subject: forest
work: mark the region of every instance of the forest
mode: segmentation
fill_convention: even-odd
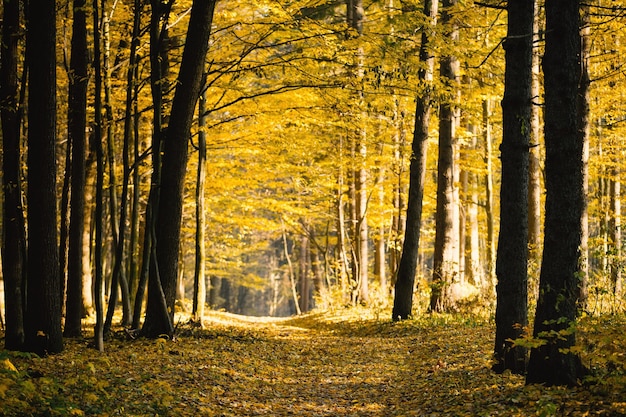
[[[18,369],[35,358],[125,348],[122,339],[168,355],[184,355],[166,344],[178,340],[221,340],[234,352],[230,343],[250,342],[293,343],[288,325],[339,334],[355,326],[355,338],[370,336],[373,329],[407,343],[427,328],[436,338],[447,325],[469,342],[479,336],[490,357],[479,365],[498,375],[515,375],[519,383],[574,387],[600,379],[595,363],[612,376],[624,375],[624,359],[602,351],[602,359],[587,354],[606,342],[601,333],[618,334],[624,315],[621,191],[622,136],[626,130],[626,67],[622,57],[626,34],[626,7],[616,0],[296,0],[290,1],[128,0],[3,0],[0,54],[0,115],[2,142],[2,280],[0,301],[0,332],[6,350],[0,352],[0,401],[16,389],[29,398],[31,373]],[[83,403],[57,403],[61,414],[93,407],[92,415],[113,412]],[[387,405],[385,410],[350,409],[354,415],[401,415],[407,410]],[[606,415],[624,415],[623,402],[607,400]],[[44,394],[31,415],[57,409]],[[135,410],[130,414],[167,414],[168,404],[157,404],[157,409]],[[223,329],[214,320],[233,315],[243,322]],[[324,312],[339,320],[341,310],[351,317],[335,330]],[[35,376],[42,389],[71,389]],[[436,359],[429,375],[448,368],[446,359]],[[562,407],[575,415],[580,409],[566,401]],[[622,394],[624,381],[608,379]],[[97,376],[106,371],[84,363]]]

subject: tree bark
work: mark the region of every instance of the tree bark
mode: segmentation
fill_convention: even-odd
[[[103,200],[104,196],[104,153],[102,143],[102,72],[100,61],[101,57],[100,14],[98,0],[93,0],[92,8],[94,35],[93,43],[94,53],[94,90],[95,94],[94,103],[94,122],[93,144],[96,156],[96,181],[94,223],[95,234],[94,251],[94,305],[96,313],[96,321],[94,329],[94,343],[97,350],[104,351],[104,327],[103,282],[103,248],[104,242],[103,238],[104,214]]]
[[[173,330],[171,323],[174,306],[178,264],[184,181],[188,156],[188,144],[193,114],[200,92],[214,9],[216,1],[194,0],[178,80],[178,84],[174,97],[167,134],[165,138],[159,204],[157,216],[156,247],[157,263],[150,273],[159,275],[150,279],[149,284],[155,285],[154,279],[160,279],[170,315],[170,323],[164,323],[150,315],[149,306],[143,330],[147,336],[155,337],[161,334],[168,334],[172,336]],[[155,292],[148,291],[148,305],[154,301]]]
[[[589,225],[587,196],[589,187],[589,166],[588,168],[589,155],[590,119],[589,121],[590,105],[590,84],[589,65],[591,46],[589,5],[582,5],[581,16],[580,34],[581,42],[581,79],[579,87],[578,102],[578,130],[583,147],[582,160],[582,170],[583,192],[584,196],[580,222],[581,222],[581,252],[579,282],[579,290],[577,295],[579,313],[585,310],[587,305],[589,273]],[[622,242],[620,238],[614,242]],[[619,219],[619,212],[615,219]]]
[[[25,349],[41,355],[61,352],[63,348],[61,321],[62,304],[57,235],[56,164],[55,154],[56,128],[56,0],[43,0],[28,8],[26,58],[32,65],[29,75],[28,100],[28,187],[27,196],[28,206],[27,213],[29,242],[28,240],[27,305],[25,320]]]
[[[449,309],[448,290],[453,281],[459,277],[459,261],[458,242],[459,238],[458,221],[458,169],[456,161],[457,156],[456,129],[459,117],[458,102],[458,93],[459,61],[455,56],[449,54],[442,57],[440,63],[440,74],[450,90],[440,105],[437,192],[436,229],[430,304],[430,310],[440,312]],[[448,33],[448,41],[452,44],[458,43],[458,24],[452,14],[452,9],[457,5],[457,0],[444,0],[442,4],[441,23]]]
[[[424,4],[424,14],[429,18],[429,25],[423,29],[419,54],[420,62],[424,64],[418,71],[418,77],[425,85],[424,91],[417,100],[414,132],[409,172],[409,188],[405,232],[401,256],[396,277],[392,315],[392,320],[403,320],[409,318],[412,311],[413,295],[417,265],[421,226],[422,207],[424,188],[431,108],[432,94],[432,83],[435,59],[431,50],[431,38],[433,34],[429,32],[435,29],[438,5],[438,0],[427,0]]]
[[[581,250],[581,216],[585,202],[583,182],[583,142],[579,130],[580,104],[578,97],[581,79],[581,51],[579,7],[579,0],[546,0],[546,48],[543,61],[545,92],[546,191],[545,232],[539,293],[533,335],[545,342],[542,346],[532,349],[528,365],[526,382],[550,385],[576,385],[583,371],[579,357],[569,350],[575,343],[576,339],[573,325],[577,315]],[[550,337],[556,333],[560,337]]]
[[[496,328],[493,369],[497,372],[503,372],[506,368],[517,374],[524,374],[527,348],[514,344],[513,340],[522,336],[523,330],[528,323],[527,309],[528,227],[528,174],[531,112],[532,50],[534,9],[532,0],[511,0],[507,3],[508,19],[508,32],[504,44],[506,65],[504,97],[502,101],[503,123],[503,138],[500,148],[502,161],[500,230],[496,264],[497,283]]]
[[[68,132],[72,150],[71,165],[71,190],[69,236],[67,293],[64,337],[78,337],[82,334],[81,321],[84,313],[83,308],[83,232],[85,221],[85,189],[86,167],[86,127],[88,68],[87,45],[86,0],[73,0],[73,21],[70,69],[69,103],[68,114]]]
[[[6,323],[5,346],[7,350],[21,350],[24,342],[25,275],[26,271],[26,241],[23,209],[22,204],[20,126],[21,113],[18,98],[18,71],[17,67],[19,55],[18,49],[20,22],[19,0],[3,0],[3,11],[2,37],[0,47],[0,116],[2,124],[3,174],[3,239],[2,268],[5,291],[5,319]]]
[[[194,289],[192,313],[195,321],[203,327],[202,320],[204,315],[206,300],[206,283],[205,266],[206,258],[205,229],[206,225],[205,200],[205,184],[207,167],[206,130],[206,121],[205,110],[206,96],[204,91],[200,94],[198,110],[198,123],[199,127],[198,136],[198,162],[196,188],[196,246],[194,274]]]
[[[531,95],[532,99],[530,128],[531,134],[529,160],[529,182],[528,205],[528,234],[529,256],[529,268],[532,274],[531,278],[533,283],[538,280],[538,273],[541,260],[541,195],[543,191],[541,183],[540,143],[542,142],[540,127],[540,71],[539,64],[540,58],[538,45],[540,41],[539,28],[539,11],[538,0],[533,0],[534,5],[533,40],[532,74]],[[530,287],[536,290],[536,283]],[[537,297],[533,293],[532,297]],[[536,275],[533,273],[537,271]]]

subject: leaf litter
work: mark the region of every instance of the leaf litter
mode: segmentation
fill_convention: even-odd
[[[28,354],[0,351],[0,416],[58,416],[75,415],[112,416],[439,416],[626,416],[626,363],[623,347],[625,318],[616,316],[588,319],[581,324],[579,342],[581,356],[593,373],[589,380],[574,388],[525,386],[523,377],[507,373],[498,376],[490,370],[494,329],[492,323],[482,318],[445,315],[430,315],[398,323],[370,318],[364,313],[316,313],[288,319],[257,319],[210,311],[203,330],[188,324],[180,326],[176,340],[129,340],[121,329],[106,345],[104,354],[94,350],[87,339],[68,339],[64,353],[43,358]]]

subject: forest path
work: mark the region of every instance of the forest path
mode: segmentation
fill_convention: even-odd
[[[251,397],[247,403],[235,389],[231,398],[227,395],[220,399],[245,415],[364,416],[483,415],[489,409],[491,415],[503,406],[498,391],[506,385],[513,389],[520,389],[523,381],[518,377],[503,378],[492,374],[489,369],[491,327],[484,323],[446,323],[446,318],[422,328],[412,323],[395,323],[372,320],[341,320],[320,313],[284,320],[256,323],[256,331],[264,335],[260,340],[248,340],[250,346],[242,347],[241,360],[231,368],[235,376],[244,380],[244,386],[256,386],[251,390],[245,390]],[[474,378],[491,380],[486,385],[484,380],[477,384],[471,382]]]
[[[42,359],[0,351],[0,365],[9,360],[18,372],[0,366],[0,416],[50,415],[139,416],[381,416],[543,416],[626,415],[626,386],[620,373],[604,386],[573,388],[526,386],[522,377],[508,374],[496,375],[489,369],[492,346],[493,326],[482,319],[432,315],[398,323],[372,318],[364,312],[319,313],[284,319],[252,318],[217,312],[208,312],[203,330],[186,324],[179,325],[175,341],[138,339],[130,341],[121,329],[105,345],[105,353],[97,352],[90,345],[92,340],[67,340],[65,352]],[[615,323],[614,334],[605,326],[596,335],[616,340],[623,331],[625,321]],[[596,345],[606,349],[600,340]]]

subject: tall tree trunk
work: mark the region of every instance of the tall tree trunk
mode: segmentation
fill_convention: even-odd
[[[139,163],[140,157],[139,150],[140,136],[139,129],[138,102],[136,98],[139,92],[139,85],[137,63],[137,51],[141,29],[141,13],[143,9],[143,2],[139,0],[134,0],[133,15],[133,28],[131,38],[129,56],[129,67],[127,73],[127,88],[124,133],[124,150],[128,152],[128,156],[124,156],[124,184],[133,183],[132,197],[123,197],[123,202],[128,198],[130,223],[129,246],[126,255],[127,259],[128,287],[130,302],[134,306],[138,283],[139,204],[140,188]],[[130,166],[130,142],[132,138],[133,144],[133,167]],[[128,194],[128,187],[125,194],[123,190],[123,196]]]
[[[355,301],[367,304],[369,297],[369,278],[368,269],[369,253],[367,211],[368,198],[367,191],[367,179],[368,175],[366,167],[367,146],[366,141],[367,137],[364,123],[362,121],[355,132],[355,155],[357,163],[354,172],[354,185],[355,191],[353,203],[356,216],[354,217],[355,225],[354,241],[355,245],[354,268],[355,273],[353,277],[357,285],[355,297]],[[358,38],[362,36],[365,13],[362,0],[347,0],[347,24],[353,31],[353,36]],[[356,75],[359,81],[358,93],[359,109],[363,109],[364,105],[363,78],[363,67],[364,53],[363,48],[359,47],[356,53]],[[364,121],[366,119],[364,110],[360,110],[360,119]]]
[[[31,67],[29,74],[28,115],[29,126],[28,133],[28,183],[27,198],[28,204],[27,215],[29,242],[28,240],[27,305],[25,320],[25,349],[39,354],[56,353],[62,351],[63,347],[61,320],[62,303],[60,293],[59,259],[57,237],[56,163],[55,154],[56,126],[56,0],[43,0],[28,8],[26,58],[29,63],[38,63]]]
[[[206,121],[206,117],[205,113],[206,109],[206,93],[204,90],[200,95],[198,109],[198,162],[196,188],[196,246],[194,274],[194,289],[192,313],[195,321],[202,327],[206,301],[206,277],[205,273],[206,251],[206,234],[205,229],[206,225],[205,190],[205,185],[207,166]]]
[[[418,97],[416,103],[415,124],[410,163],[408,203],[406,214],[405,236],[403,243],[401,256],[396,277],[392,315],[392,320],[403,320],[409,318],[412,311],[413,295],[418,259],[418,254],[421,226],[422,207],[426,169],[427,152],[432,98],[432,85],[435,58],[431,49],[431,38],[436,24],[438,4],[438,0],[426,0],[424,4],[424,14],[429,18],[429,24],[422,29],[421,45],[419,54],[420,62],[424,64],[418,69],[418,79],[424,83],[424,90]]]
[[[581,79],[579,87],[578,102],[578,130],[583,147],[582,160],[582,170],[583,192],[584,196],[580,222],[581,222],[581,250],[578,300],[578,309],[580,313],[586,309],[588,294],[589,268],[589,249],[588,245],[589,237],[589,230],[588,207],[587,199],[589,179],[589,170],[588,166],[589,154],[589,147],[590,125],[589,114],[590,86],[589,63],[591,47],[590,28],[591,24],[589,10],[589,5],[583,5],[580,13],[581,17],[580,37],[581,39]]]
[[[545,344],[531,350],[527,371],[526,383],[542,383],[548,385],[575,385],[583,372],[579,357],[569,349],[576,344],[574,324],[577,314],[581,252],[581,216],[585,202],[583,182],[583,142],[579,128],[581,106],[579,100],[581,76],[581,51],[579,7],[579,0],[546,0],[546,48],[543,60],[545,95],[546,190],[545,233],[540,282],[540,288],[533,333],[534,337],[544,339]],[[553,334],[559,337],[549,337]]]
[[[610,248],[608,252],[610,255],[610,272],[611,292],[615,299],[619,301],[621,294],[621,273],[623,260],[621,254],[622,239],[621,228],[621,198],[620,175],[619,167],[617,165],[619,161],[615,161],[615,166],[611,169],[610,190],[610,212],[609,227],[610,237],[609,235]]]
[[[480,256],[480,238],[478,217],[479,197],[479,180],[478,175],[474,173],[470,173],[469,180],[469,202],[467,212],[468,233],[466,246],[467,248],[466,265],[465,267],[467,279],[470,284],[480,287],[483,285],[483,275],[481,271]],[[476,142],[473,147],[476,148]]]
[[[487,229],[487,236],[486,247],[487,253],[486,258],[487,274],[485,295],[489,298],[493,295],[495,279],[496,246],[495,233],[495,220],[493,196],[494,191],[493,180],[493,174],[492,151],[493,153],[491,122],[491,99],[485,98],[482,102],[483,136],[485,151],[485,163],[486,167],[485,180],[485,205]]]
[[[159,0],[151,0],[150,43],[150,79],[153,109],[152,164],[152,172],[149,196],[145,215],[144,238],[141,270],[133,314],[133,328],[138,328],[144,296],[147,286],[152,293],[152,303],[146,305],[146,310],[150,309],[150,315],[170,332],[173,326],[160,279],[156,279],[159,271],[156,261],[156,223],[161,187],[161,167],[164,127],[164,97],[167,91],[167,85],[166,76],[169,70],[168,43],[168,25],[169,9],[168,4],[163,3]]]
[[[106,335],[110,330],[118,296],[118,287],[121,292],[123,314],[122,319],[122,325],[129,325],[131,320],[128,282],[125,275],[123,259],[124,255],[125,231],[127,216],[128,185],[130,174],[129,150],[130,142],[130,113],[127,109],[130,107],[129,96],[132,96],[132,88],[127,85],[127,100],[126,121],[124,126],[123,151],[123,173],[122,195],[119,201],[117,194],[117,173],[114,140],[114,133],[115,127],[113,117],[113,110],[111,100],[111,87],[110,40],[109,27],[110,17],[105,11],[105,4],[106,0],[102,0],[104,49],[103,60],[106,120],[109,175],[109,201],[111,228],[113,232],[113,268],[112,272],[109,302],[104,331]],[[117,212],[119,206],[120,211],[119,218]]]
[[[406,138],[404,118],[404,113],[399,110],[399,103],[397,98],[394,103],[394,123],[396,132],[394,135],[394,167],[393,171],[396,176],[396,180],[393,187],[393,208],[389,255],[389,260],[391,281],[391,285],[395,288],[398,276],[406,225],[406,209],[403,195],[406,189],[404,178],[405,153],[404,149],[406,142]]]
[[[152,298],[156,295],[153,291],[148,293],[148,310],[144,327],[145,334],[152,337],[162,334],[173,335],[172,323],[177,275],[182,210],[184,178],[187,164],[188,144],[193,114],[200,92],[214,9],[216,1],[194,0],[178,80],[178,84],[174,97],[170,120],[164,146],[161,187],[157,217],[158,226],[156,245],[157,263],[151,273],[155,277],[150,279],[149,284],[154,284],[155,278],[160,280],[170,314],[169,322],[164,324],[162,318],[151,316],[149,306]]]
[[[299,301],[301,312],[308,312],[310,309],[309,299],[310,301],[310,286],[309,263],[310,256],[309,251],[309,240],[307,234],[302,234],[300,241],[298,264],[299,292],[300,296]]]
[[[23,209],[22,204],[20,126],[21,112],[18,100],[18,74],[17,66],[19,54],[18,49],[20,25],[19,0],[3,0],[3,11],[2,38],[0,44],[0,113],[2,128],[3,172],[3,236],[2,268],[5,293],[5,319],[6,323],[5,348],[9,350],[21,350],[24,342],[25,275],[26,271],[26,241]]]
[[[336,206],[337,214],[337,233],[338,237],[337,248],[339,284],[341,289],[341,295],[346,298],[350,287],[349,282],[349,264],[347,236],[345,215],[344,188],[345,173],[344,168],[343,136],[340,136],[339,143],[339,153]]]
[[[496,328],[493,369],[497,372],[503,372],[506,368],[519,375],[525,372],[526,347],[514,345],[513,341],[521,336],[524,328],[528,323],[527,277],[528,233],[528,174],[531,112],[532,52],[534,9],[532,1],[524,0],[511,1],[507,2],[508,20],[508,31],[504,46],[506,63],[504,96],[502,101],[503,123],[503,139],[500,147],[502,164],[500,230],[496,265],[497,285]]]
[[[68,114],[68,144],[72,148],[71,165],[71,193],[69,235],[68,268],[66,311],[64,334],[67,337],[79,337],[82,331],[81,326],[81,320],[83,316],[83,232],[85,221],[85,187],[86,165],[86,124],[88,73],[86,7],[86,0],[73,0],[73,21],[70,69],[69,103]]]
[[[531,273],[530,282],[534,284],[530,286],[534,291],[531,296],[536,299],[536,285],[541,257],[541,195],[543,191],[541,183],[540,145],[542,141],[540,127],[540,83],[539,50],[538,45],[540,41],[539,22],[539,9],[538,0],[533,0],[534,6],[533,39],[532,74],[531,93],[532,101],[530,125],[531,138],[530,142],[529,165],[528,222],[529,268]]]
[[[454,55],[450,54],[441,58],[440,65],[440,74],[450,89],[450,93],[440,105],[437,193],[436,228],[430,307],[431,311],[444,311],[449,308],[448,290],[453,281],[459,277],[459,262],[458,241],[459,237],[458,222],[458,188],[456,184],[458,180],[456,129],[459,117],[458,103],[459,61]],[[458,0],[443,0],[442,5],[441,22],[448,34],[448,39],[451,44],[458,44],[458,24],[451,13]]]
[[[95,83],[93,145],[95,149],[96,159],[96,185],[95,198],[94,227],[95,231],[94,254],[94,305],[96,313],[96,321],[94,329],[94,343],[97,350],[104,351],[104,332],[103,267],[104,258],[103,254],[104,202],[104,152],[102,144],[102,72],[100,63],[101,57],[100,14],[98,0],[93,0],[93,6],[92,10],[94,34],[93,44],[94,52],[94,85]]]

